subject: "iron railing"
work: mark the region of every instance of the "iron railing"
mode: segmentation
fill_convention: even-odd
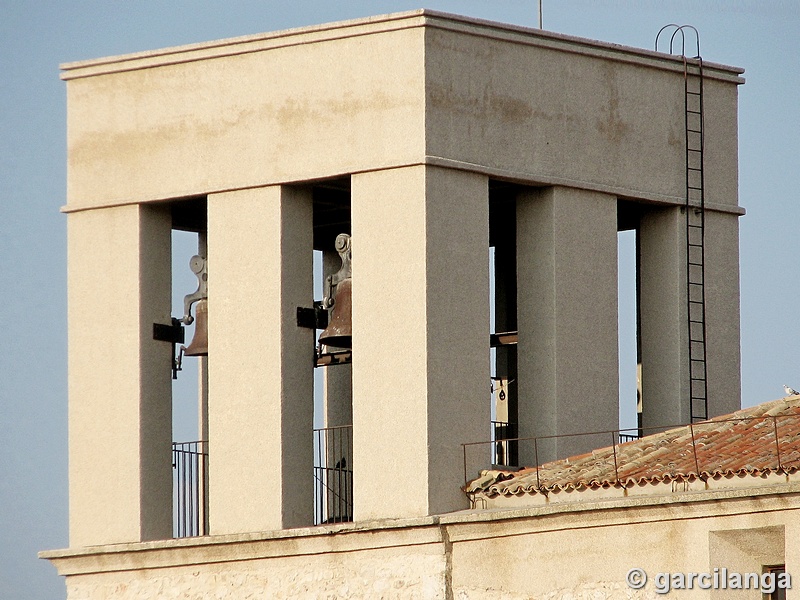
[[[644,447],[634,452],[616,450],[620,445],[648,435],[675,430],[675,441],[654,439],[654,443],[683,443],[685,451],[680,454],[680,459],[663,466],[663,475],[707,479],[710,474],[746,469],[753,471],[770,471],[785,473],[800,470],[800,436],[797,432],[800,415],[789,414],[720,419],[684,425],[629,429],[510,439],[518,444],[521,454],[524,448],[532,459],[526,467],[535,468],[537,490],[546,490],[549,483],[548,477],[563,479],[562,468],[544,474],[541,467],[555,459],[544,455],[553,449],[554,440],[593,435],[594,440],[608,439],[609,446],[596,445],[597,450],[592,451],[595,472],[607,468],[609,483],[619,484],[641,468],[648,468],[647,455],[649,448]],[[462,444],[465,487],[469,482],[469,473],[476,473],[491,466],[486,463],[495,460],[496,440]],[[724,435],[735,440],[746,436],[761,442],[766,441],[770,450],[766,462],[745,445],[738,451],[729,455],[721,455],[714,450],[713,438],[720,434],[719,428],[725,424],[732,424]]]
[[[320,524],[348,522],[353,520],[352,426],[327,427],[314,430],[314,525]]]
[[[173,443],[173,493],[174,497],[173,510],[173,536],[177,538],[208,535],[208,443],[204,441],[191,442]]]
[[[503,421],[495,421],[491,421],[492,439],[491,456],[492,454],[492,464],[499,466],[511,466],[516,464],[517,460],[517,424]]]

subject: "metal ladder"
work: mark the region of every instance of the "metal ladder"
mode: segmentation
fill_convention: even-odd
[[[686,160],[686,243],[687,279],[690,406],[691,422],[702,421],[708,419],[708,387],[706,367],[706,355],[705,264],[704,236],[705,232],[704,161],[703,156],[704,145],[703,116],[703,67],[702,58],[688,59],[684,57]]]
[[[699,46],[699,34],[693,26],[670,24],[663,27],[656,36],[655,48],[657,52],[660,35],[667,30],[672,31],[669,43],[669,53],[673,54],[676,38],[680,32],[680,54],[683,60],[684,71],[686,198],[684,210],[686,218],[686,253],[687,301],[690,419],[692,423],[708,419],[708,400],[705,292],[705,251],[704,247],[705,229],[704,162],[703,67]],[[696,41],[697,53],[694,58],[687,58],[685,50],[686,45],[685,30],[693,31]]]

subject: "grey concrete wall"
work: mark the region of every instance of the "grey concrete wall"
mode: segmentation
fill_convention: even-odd
[[[68,220],[69,408],[70,545],[81,546],[170,538],[172,534],[171,511],[171,344],[153,340],[153,323],[170,324],[171,249],[169,212],[160,208],[134,205],[71,215]]]
[[[470,35],[465,27],[430,27],[426,32],[426,155],[445,159],[445,164],[478,165],[519,180],[601,190],[622,197],[680,202],[684,195],[684,82],[682,62],[642,53],[635,58],[600,50],[592,52],[566,40],[546,40],[522,33],[491,36]],[[734,208],[737,204],[736,86],[728,73],[724,82],[712,78],[722,74],[707,67],[705,133],[707,202]]]
[[[642,216],[638,233],[640,252],[640,320],[641,324],[643,425],[646,428],[689,423],[688,326],[686,287],[686,218],[681,207],[653,208]]]
[[[517,202],[517,262],[519,433],[520,437],[549,436],[618,429],[617,250],[617,199],[603,194],[566,188],[548,188],[542,191],[531,190],[520,195]],[[538,445],[538,462],[542,462],[584,452],[608,442],[593,435],[546,441]],[[520,442],[520,460],[522,465],[534,465],[537,459],[532,443]]]
[[[690,419],[688,380],[688,336],[686,286],[686,218],[682,208],[650,208],[642,214],[639,231],[641,255],[640,259],[641,295],[643,422],[644,427],[657,427],[688,423]],[[732,413],[741,408],[738,219],[735,215],[707,211],[705,217],[705,268],[708,417]]]
[[[739,260],[738,217],[730,214],[707,212],[705,216],[706,244],[706,305],[708,353],[707,364],[708,375],[709,417],[732,413],[741,407],[741,362]]]

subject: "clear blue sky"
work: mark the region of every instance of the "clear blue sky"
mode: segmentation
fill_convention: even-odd
[[[66,241],[66,219],[58,210],[65,202],[65,89],[58,77],[58,63],[424,7],[534,27],[537,17],[537,0],[430,1],[425,5],[402,0],[276,2],[272,0],[138,0],[134,2],[75,0],[0,0],[0,450],[0,597],[39,600],[65,598],[63,582],[49,564],[36,558],[37,550],[67,546]],[[782,396],[782,383],[800,387],[798,300],[800,273],[796,230],[800,221],[800,200],[794,178],[800,174],[800,3],[795,0],[544,0],[544,29],[637,47],[651,48],[658,28],[670,22],[693,24],[700,32],[704,59],[744,67],[747,84],[740,88],[740,203],[749,213],[741,219],[741,252],[743,404],[747,406]]]

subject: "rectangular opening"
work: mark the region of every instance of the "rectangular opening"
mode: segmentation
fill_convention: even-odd
[[[619,428],[625,430],[624,434],[636,435],[640,425],[638,417],[641,411],[639,382],[641,366],[638,347],[637,304],[637,292],[636,229],[631,229],[618,232],[618,332],[619,354]]]
[[[317,329],[315,338],[318,360],[314,375],[314,423],[313,440],[314,462],[314,524],[323,524],[353,521],[352,374],[350,348],[321,344],[320,337],[324,330]],[[340,286],[335,283],[342,275],[343,261],[336,247],[337,237],[341,234],[351,235],[351,218],[350,177],[316,183],[313,190],[314,252],[314,304],[320,306],[329,290],[334,301],[332,309],[327,311],[329,324],[338,326],[350,320],[350,315],[337,314],[337,306],[348,306],[337,302]],[[331,287],[326,287],[326,280],[332,276]],[[353,250],[357,253],[357,239]]]

